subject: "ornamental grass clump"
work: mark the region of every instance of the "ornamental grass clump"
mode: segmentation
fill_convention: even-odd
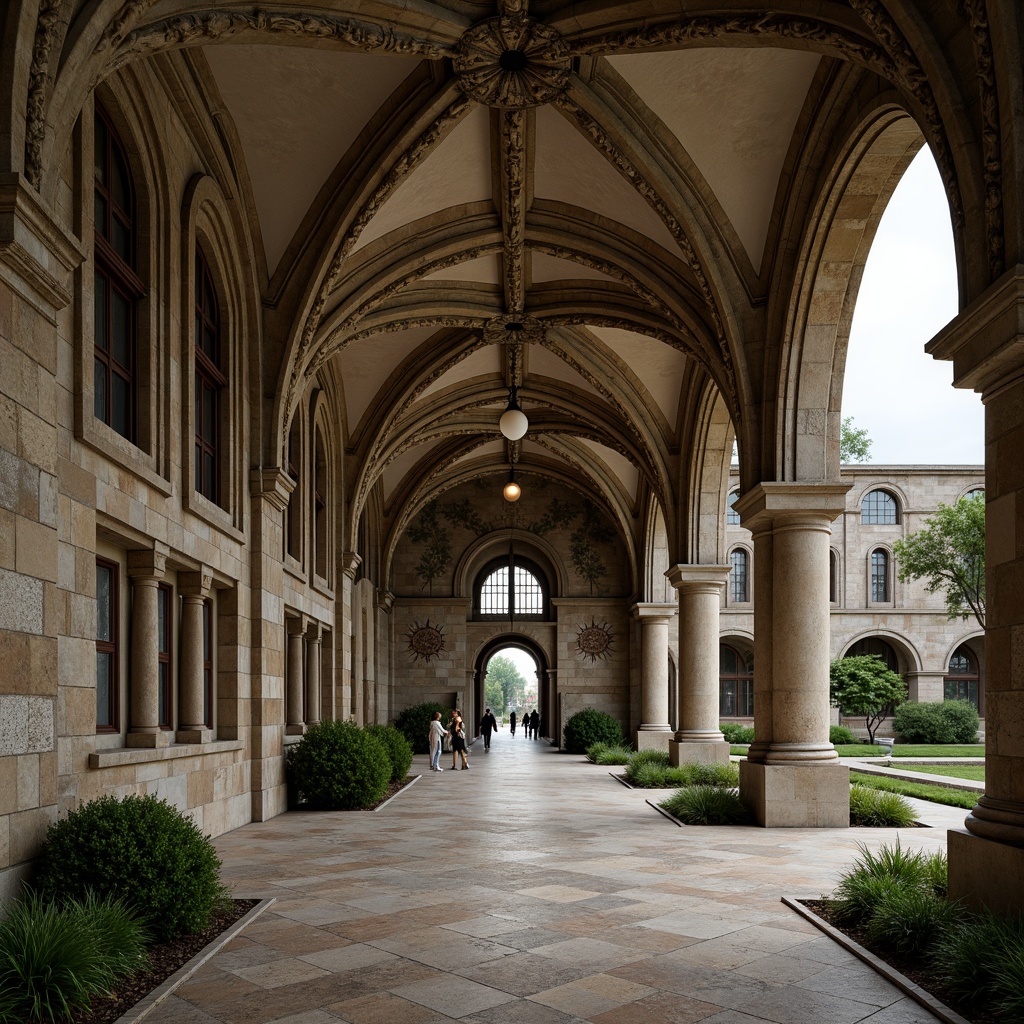
[[[855,783],[850,786],[850,826],[904,828],[914,826],[916,819],[916,815],[911,805],[900,794],[877,790]]]
[[[690,763],[671,767],[666,770],[665,777],[666,784],[678,787],[700,785],[736,789],[739,784],[739,769],[737,764]]]
[[[212,916],[228,902],[228,892],[219,877],[220,861],[210,840],[187,815],[154,796],[128,796],[120,799],[110,796],[86,803],[49,827],[37,864],[35,886],[44,902],[84,901],[90,893],[101,899],[105,897],[122,898],[156,938],[165,940],[184,933],[195,933],[207,927]]]
[[[955,924],[962,916],[961,908],[929,888],[907,887],[894,887],[883,893],[874,907],[866,924],[867,935],[873,941],[902,955],[916,956],[922,954],[933,945],[937,937]]]
[[[1024,916],[998,917],[990,912],[964,915],[958,923],[948,928],[937,938],[929,957],[930,966],[941,977],[952,994],[973,1006],[994,1009],[1004,1021],[1019,1021],[1024,1019]]]
[[[735,790],[705,785],[696,785],[678,790],[663,801],[659,805],[686,825],[728,825],[745,824],[749,822],[749,813]]]
[[[573,714],[565,724],[563,749],[569,753],[583,753],[596,742],[604,742],[612,746],[624,746],[624,739],[620,722],[607,713],[591,708],[587,708]]]
[[[313,725],[292,750],[286,766],[300,800],[314,810],[351,810],[369,807],[381,801],[387,793],[392,773],[392,765],[387,749],[379,738],[352,722],[329,720]]]
[[[631,785],[643,788],[658,788],[664,785],[665,771],[669,766],[669,756],[667,751],[653,750],[644,750],[634,753],[630,759],[625,772],[625,779]]]
[[[600,745],[604,747],[597,755],[595,759],[597,764],[605,766],[613,766],[628,765],[633,754],[633,752],[630,748],[621,746],[614,746]]]
[[[609,749],[609,745],[601,740],[592,744],[586,749],[585,754],[588,759],[594,763],[598,763],[598,758],[600,754]]]
[[[390,782],[395,783],[403,783],[408,775],[412,764],[413,754],[413,749],[404,735],[393,726],[375,724],[366,726],[366,731],[381,741],[387,751],[391,765],[391,771]]]
[[[106,994],[119,979],[147,967],[144,928],[123,899],[88,896],[83,901],[47,902],[37,893],[28,893],[23,899],[8,905],[0,922],[0,1024],[62,1021],[89,1009],[93,997]]]

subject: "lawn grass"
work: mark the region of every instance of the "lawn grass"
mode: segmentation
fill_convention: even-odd
[[[929,757],[948,758],[985,757],[985,745],[897,744],[893,750],[893,757],[897,759],[907,757]],[[874,757],[885,756],[884,748],[868,744],[854,744],[850,745],[838,745],[834,748],[840,757]]]
[[[871,788],[898,793],[904,796],[971,810],[977,802],[978,794],[960,790],[955,790],[925,783],[916,783],[890,777],[880,777],[852,771],[850,777],[851,783],[856,782]]]
[[[976,781],[985,782],[985,765],[914,765],[908,764],[900,766],[901,770],[927,774],[938,775]]]

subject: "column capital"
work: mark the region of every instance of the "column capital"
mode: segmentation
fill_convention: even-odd
[[[204,599],[210,595],[213,583],[212,569],[204,565],[198,570],[178,573],[178,591],[184,597],[196,597]]]
[[[665,574],[671,585],[678,591],[687,591],[692,592],[713,590],[718,591],[726,586],[732,565],[712,564],[678,564],[669,568]]]
[[[926,344],[925,351],[937,359],[953,362],[953,385],[959,388],[970,388],[988,397],[1004,385],[1018,380],[1024,371],[1024,348],[1021,343],[1024,338],[1024,265],[1018,264],[1007,272],[976,298]]]
[[[250,474],[250,485],[253,491],[263,496],[277,511],[283,511],[287,508],[290,496],[296,485],[296,481],[281,467],[252,470]]]
[[[638,602],[631,607],[630,614],[636,619],[644,622],[653,621],[662,621],[667,622],[678,613],[678,605],[674,603]]]
[[[127,559],[128,575],[134,579],[140,580],[149,579],[162,580],[165,574],[166,566],[166,560],[169,550],[167,546],[161,543],[157,542],[152,549],[138,550],[129,550]]]
[[[341,566],[343,574],[350,580],[354,580],[358,569],[362,562],[362,558],[357,552],[351,551],[347,551],[342,554]]]
[[[306,626],[305,635],[308,641],[318,643],[322,639],[323,626],[320,622],[314,619],[309,619]]]
[[[388,590],[382,589],[378,589],[377,594],[377,608],[385,613],[390,613],[393,608],[396,598],[394,593]]]
[[[853,484],[837,481],[764,481],[745,491],[732,507],[741,516],[741,525],[752,532],[768,529],[790,522],[804,521],[809,525],[831,523],[845,511],[847,493]]]
[[[286,615],[285,620],[286,633],[290,636],[297,637],[301,637],[306,634],[309,622],[308,617],[301,615]]]

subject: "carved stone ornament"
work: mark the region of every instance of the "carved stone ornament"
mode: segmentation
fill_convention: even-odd
[[[440,656],[445,650],[445,638],[442,625],[432,625],[428,619],[424,625],[413,622],[406,637],[409,650],[414,659],[422,659],[428,662],[434,657]]]
[[[454,66],[462,90],[468,97],[490,107],[521,109],[547,103],[566,89],[572,69],[569,47],[557,31],[521,13],[488,19],[468,29],[455,48]]]
[[[577,631],[576,644],[577,650],[584,660],[589,659],[592,663],[599,659],[606,659],[610,657],[614,635],[608,623],[597,624],[594,618],[591,623],[580,626]]]

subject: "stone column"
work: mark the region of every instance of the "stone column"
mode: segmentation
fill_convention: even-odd
[[[166,548],[159,546],[152,550],[128,551],[128,573],[132,580],[131,596],[132,616],[131,645],[130,721],[126,744],[130,747],[155,747],[169,745],[171,734],[160,729],[158,700],[159,678],[158,645],[158,586],[165,576]]]
[[[340,637],[341,655],[342,699],[339,715],[343,720],[358,721],[358,715],[361,705],[356,681],[359,668],[357,664],[355,651],[357,630],[355,625],[353,592],[355,579],[362,561],[361,555],[353,551],[344,551],[339,560],[341,592],[341,599],[336,607],[340,607],[340,621],[336,620],[335,625]]]
[[[641,637],[641,722],[635,736],[636,750],[655,749],[668,751],[673,732],[669,723],[669,625],[677,607],[671,604],[645,603],[632,606],[632,614],[639,620]]]
[[[182,598],[180,629],[179,688],[179,719],[176,741],[180,743],[205,743],[212,739],[213,733],[206,721],[205,708],[204,664],[204,605],[211,592],[212,574],[205,567],[197,572],[178,573],[178,591]]]
[[[558,713],[557,686],[557,669],[546,669],[547,684],[546,693],[547,699],[540,708],[541,718],[541,732],[546,736],[554,740],[557,746],[561,746],[561,724]],[[538,671],[538,698],[540,698],[540,680]]]
[[[974,909],[985,907],[1003,915],[1024,912],[1024,659],[1020,654],[1024,628],[1024,484],[1024,321],[1024,267],[1015,266],[966,308],[929,343],[926,350],[937,358],[953,360],[954,385],[979,392],[985,405],[986,451],[986,740],[985,793],[965,820],[966,829],[948,832],[949,894]]]
[[[829,692],[830,631],[829,568],[831,523],[843,510],[849,485],[834,483],[764,482],[743,495],[734,506],[754,540],[755,742],[741,766],[741,797],[762,826],[847,827],[849,823],[848,770],[841,766],[829,738],[830,713]]]
[[[306,726],[316,725],[321,719],[321,623],[311,621],[306,632],[305,691],[306,709]]]
[[[301,617],[286,619],[287,642],[286,697],[286,735],[301,735],[304,731],[304,689],[304,650],[305,624]]]
[[[678,683],[679,728],[669,746],[671,762],[676,765],[687,763],[729,763],[729,747],[719,727],[720,684],[719,679],[719,616],[722,596],[731,566],[725,565],[690,565],[678,564],[665,574],[679,595],[679,650]],[[665,665],[667,671],[667,647]]]

